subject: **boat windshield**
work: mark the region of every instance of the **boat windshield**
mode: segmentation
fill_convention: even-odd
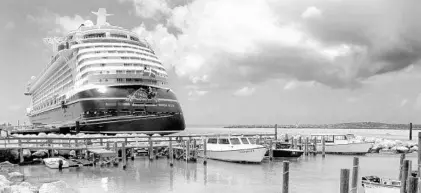
[[[207,143],[212,144],[217,144],[217,139],[215,138],[209,138],[207,142]]]
[[[256,140],[253,138],[248,138],[248,139],[251,145],[252,144],[256,144]]]
[[[237,138],[230,138],[231,144],[234,145],[241,145],[241,143],[239,139]]]
[[[230,144],[228,139],[226,138],[219,138],[218,140],[218,144]]]
[[[346,140],[346,137],[343,135],[335,135],[334,138],[336,140]]]
[[[250,144],[248,140],[246,139],[248,138],[241,138],[241,142],[244,144]]]

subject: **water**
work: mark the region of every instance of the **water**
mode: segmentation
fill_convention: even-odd
[[[339,176],[341,168],[352,169],[352,156],[327,155],[325,160],[319,155],[297,158],[299,159],[277,159],[273,161],[265,160],[260,164],[241,164],[209,160],[207,166],[202,165],[202,159],[195,163],[189,163],[175,160],[174,167],[169,167],[168,159],[161,159],[150,161],[144,157],[138,157],[133,161],[129,160],[125,171],[120,167],[86,167],[63,169],[62,173],[57,170],[49,169],[42,165],[38,165],[21,167],[21,171],[27,176],[26,180],[31,183],[38,184],[54,180],[63,180],[82,193],[103,192],[123,193],[154,192],[180,192],[184,193],[211,192],[280,192],[282,188],[282,161],[286,160],[290,161],[290,193],[320,192],[327,193],[337,193],[339,189]],[[360,156],[360,177],[364,175],[375,175],[397,179],[399,172],[399,155],[389,155],[371,154],[364,156]],[[376,136],[381,133],[391,139],[404,139],[407,133],[396,131],[357,131],[350,131],[365,136]],[[184,132],[205,133],[217,133],[226,132],[226,129],[218,128],[198,128],[194,130],[190,129]],[[270,129],[231,129],[231,133],[274,132]],[[322,131],[315,129],[304,130],[300,129],[287,132],[290,134],[294,132],[319,132],[326,133],[326,129]],[[416,154],[411,154],[407,156],[413,163],[413,168],[416,168]],[[337,130],[329,130],[328,133],[349,133],[349,129],[345,131]],[[286,130],[278,129],[280,133]],[[360,134],[356,132],[365,132]]]

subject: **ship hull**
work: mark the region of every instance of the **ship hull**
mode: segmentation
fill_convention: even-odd
[[[62,105],[59,105],[47,111],[29,116],[30,121],[34,126],[62,128],[61,132],[68,132],[77,131],[89,133],[131,133],[136,132],[169,133],[173,133],[185,130],[185,123],[181,107],[172,91],[168,89],[158,88],[154,88],[155,93],[155,97],[146,98],[138,91],[148,87],[141,85],[131,85],[127,86],[107,86],[104,92],[97,89],[86,90],[78,93],[67,102]],[[79,128],[76,126],[78,121]]]

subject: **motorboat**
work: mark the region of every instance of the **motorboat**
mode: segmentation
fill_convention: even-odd
[[[61,157],[54,157],[50,158],[46,158],[44,159],[43,160],[46,166],[52,169],[58,169],[59,167],[59,161],[62,160],[63,166],[62,164],[62,168],[68,168],[69,166],[69,162],[65,159]]]
[[[325,153],[328,154],[334,154],[357,155],[364,155],[369,152],[370,148],[373,146],[373,142],[363,142],[356,140],[355,141],[355,136],[352,134],[313,134],[315,135],[311,135],[311,140],[312,139],[316,138],[317,144],[317,151],[320,153],[322,150],[322,140],[324,137],[325,145]]]
[[[295,149],[292,148],[290,143],[284,142],[275,142],[272,151],[273,155],[272,156],[276,158],[277,157],[300,157],[304,152],[303,150]],[[269,152],[268,153],[267,151],[266,156],[269,156]]]
[[[364,192],[367,193],[400,193],[401,181],[397,180],[382,178],[375,176],[365,176],[363,177],[362,178],[362,187],[364,188]]]
[[[261,145],[255,144],[255,140],[251,138],[245,137],[210,137],[205,139],[207,143],[206,148],[206,157],[210,159],[226,161],[235,162],[243,162],[258,163],[262,162],[267,151],[266,147]],[[199,149],[198,157],[204,157],[204,151],[203,147]]]

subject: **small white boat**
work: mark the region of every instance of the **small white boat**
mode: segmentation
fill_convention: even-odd
[[[68,168],[69,166],[69,162],[65,159],[61,157],[54,157],[52,158],[47,158],[43,159],[44,162],[47,167],[54,169],[58,169],[59,167],[59,160],[62,160],[63,164],[62,168]]]
[[[365,176],[363,177],[362,178],[362,187],[364,188],[364,192],[367,193],[400,193],[401,182],[397,180],[393,180],[384,178],[380,178],[376,176]]]
[[[245,137],[211,137],[207,139],[207,148],[206,155],[207,153],[207,158],[212,159],[225,161],[238,162],[249,162],[260,163],[264,158],[266,151],[267,153],[267,148],[261,145],[256,145],[252,139]],[[198,157],[204,157],[204,152],[203,147],[199,151]]]
[[[335,154],[358,155],[363,155],[369,152],[370,148],[373,146],[373,142],[360,142],[352,140],[352,139],[356,137],[352,134],[348,134],[344,135],[340,134],[313,134],[315,135],[311,135],[311,139],[315,139],[313,138],[316,137],[317,145],[317,151],[320,152],[322,151],[322,142],[321,140],[324,136],[325,142],[325,153],[330,154]]]

